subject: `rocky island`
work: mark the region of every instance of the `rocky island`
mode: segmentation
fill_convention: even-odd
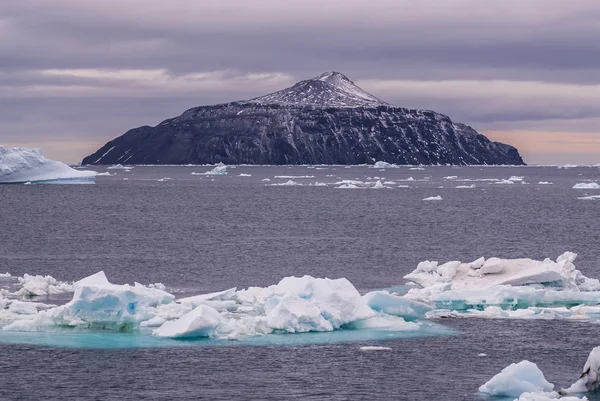
[[[297,164],[371,164],[377,160],[396,164],[511,165],[524,165],[523,160],[515,147],[490,140],[467,125],[453,122],[448,116],[432,111],[398,107],[387,103],[361,89],[340,72],[328,72],[314,78],[302,81],[287,89],[249,100],[216,105],[195,107],[174,118],[168,119],[154,127],[146,126],[132,129],[82,160],[83,165],[104,164],[270,164],[274,165]]]

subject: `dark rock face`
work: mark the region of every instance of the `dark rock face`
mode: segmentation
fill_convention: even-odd
[[[228,164],[351,164],[372,163],[379,160],[397,164],[524,164],[516,148],[490,140],[464,124],[454,123],[446,116],[430,111],[394,107],[365,92],[339,73],[327,73],[316,78],[301,82],[288,89],[248,101],[193,108],[178,117],[167,120],[155,127],[146,126],[134,129],[109,142],[99,150],[83,160],[82,164],[211,164],[221,162]]]

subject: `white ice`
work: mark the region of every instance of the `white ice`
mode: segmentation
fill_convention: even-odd
[[[93,182],[97,173],[93,171],[76,170],[59,161],[49,160],[43,156],[40,149],[18,148],[5,148],[0,145],[0,183],[23,183],[50,182],[54,183]]]
[[[586,362],[584,365],[582,374],[579,380],[574,383],[569,388],[561,390],[561,394],[575,394],[596,391],[600,386],[600,347],[595,347],[590,353]]]
[[[588,183],[578,183],[573,186],[573,189],[600,189],[600,184],[599,184],[595,182],[592,182]]]
[[[442,199],[442,197],[438,195],[439,196],[433,196],[422,199],[425,201],[441,201]]]
[[[383,169],[388,168],[398,168],[398,166],[394,164],[389,163],[382,161],[377,161],[373,166],[373,168]]]
[[[514,397],[518,397],[522,394],[528,392],[549,392],[553,390],[554,385],[546,380],[542,371],[538,368],[536,364],[526,360],[524,360],[518,363],[514,363],[505,368],[491,379],[479,388],[480,392],[495,396]]]
[[[393,348],[382,346],[362,346],[361,348],[360,346],[360,351],[366,352],[369,351],[391,351],[392,349]]]
[[[227,175],[228,173],[228,166],[223,164],[217,164],[213,169],[203,173],[192,173],[192,175]]]
[[[107,169],[128,170],[132,168],[133,167],[125,166],[124,166],[120,164],[118,164],[111,166],[107,167]]]

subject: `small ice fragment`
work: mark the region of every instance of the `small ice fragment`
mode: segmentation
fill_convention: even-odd
[[[360,351],[391,351],[392,349],[393,348],[382,346],[362,346],[361,348],[360,346]]]
[[[494,396],[513,397],[517,397],[526,392],[548,392],[553,390],[554,385],[546,380],[542,371],[538,368],[536,364],[526,360],[524,360],[518,363],[514,363],[505,368],[491,379],[479,388],[480,392],[489,394]]]
[[[441,201],[442,199],[442,197],[438,195],[439,196],[433,196],[422,199],[425,201]]]

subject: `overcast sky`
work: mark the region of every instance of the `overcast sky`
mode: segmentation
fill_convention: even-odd
[[[600,1],[519,0],[343,0],[214,0],[20,0],[0,2],[0,145],[9,146],[41,147],[48,157],[76,163],[108,141],[139,125],[154,125],[193,106],[253,98],[331,70],[342,72],[364,89],[390,103],[402,106],[435,110],[467,124],[492,138],[517,146],[528,164],[600,163]]]

